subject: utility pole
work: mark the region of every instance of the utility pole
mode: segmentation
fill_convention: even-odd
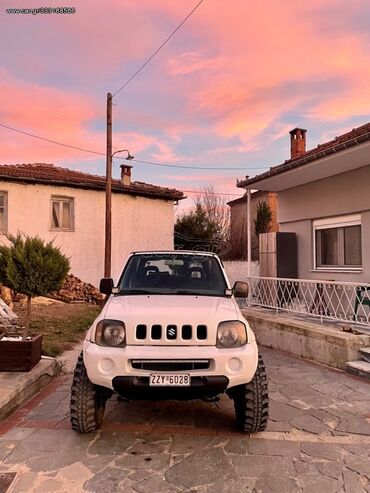
[[[107,123],[106,158],[106,198],[105,221],[105,250],[104,273],[104,277],[111,277],[111,254],[112,232],[111,224],[112,220],[112,193],[111,189],[112,185],[112,93],[107,93]]]

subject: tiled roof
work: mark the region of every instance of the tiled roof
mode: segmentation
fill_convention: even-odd
[[[0,180],[19,181],[30,183],[35,183],[47,185],[62,186],[85,189],[104,190],[106,182],[105,177],[72,170],[56,166],[52,164],[38,163],[28,164],[4,165],[0,165]],[[144,196],[168,200],[180,200],[184,198],[184,194],[180,191],[136,181],[133,182],[129,185],[125,185],[116,179],[112,179],[112,192]]]
[[[309,163],[323,158],[332,154],[337,153],[346,149],[363,143],[370,140],[370,123],[367,123],[335,138],[335,139],[319,145],[294,159],[290,159],[279,165],[271,168],[267,171],[261,174],[251,178],[248,177],[244,180],[237,182],[237,186],[241,188],[248,187],[253,184],[276,175],[283,173],[292,169],[297,168]]]
[[[227,202],[227,205],[231,206],[236,205],[242,203],[247,203],[248,199],[247,192],[244,192],[246,193],[242,196],[238,198],[231,201]],[[270,192],[262,191],[258,191],[256,190],[251,193],[251,199],[254,199],[267,194],[272,193]]]

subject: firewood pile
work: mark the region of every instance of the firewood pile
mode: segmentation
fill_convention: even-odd
[[[67,303],[72,303],[85,302],[93,304],[100,304],[104,299],[104,295],[100,293],[98,289],[91,284],[84,282],[72,274],[68,274],[66,278],[63,283],[62,288],[57,292],[51,293],[51,297],[63,301]]]

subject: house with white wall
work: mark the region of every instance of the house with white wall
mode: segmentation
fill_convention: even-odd
[[[306,129],[298,129],[291,130],[291,158],[280,165],[272,167],[264,173],[238,182],[238,187],[251,190],[255,189],[276,192],[278,197],[277,218],[279,231],[295,233],[297,238],[298,254],[298,277],[306,279],[319,279],[370,282],[370,122],[306,152]]]
[[[277,220],[279,227],[279,233],[268,233],[259,240],[263,252],[260,256],[260,271],[264,275],[254,277],[248,264],[249,304],[299,313],[309,316],[331,319],[370,326],[370,122],[306,151],[306,129],[295,128],[290,133],[291,157],[283,163],[272,167],[264,173],[238,182],[238,186],[246,190],[249,199],[254,189],[277,193]],[[247,219],[249,232],[253,228],[250,212]],[[282,273],[289,271],[295,274]]]
[[[34,163],[34,164],[0,165],[0,227],[3,233],[0,241],[7,242],[4,233],[16,234],[18,232],[33,236],[37,235],[45,241],[52,240],[71,261],[71,272],[86,282],[97,285],[104,272],[105,218],[105,177],[79,172],[50,164]],[[131,166],[121,165],[121,179],[112,179],[112,276],[117,279],[130,252],[142,250],[174,249],[174,204],[185,197],[180,191],[131,180]]]

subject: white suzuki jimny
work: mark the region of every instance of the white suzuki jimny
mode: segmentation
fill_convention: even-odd
[[[79,432],[90,432],[98,429],[102,421],[107,399],[115,392],[127,400],[196,399],[211,399],[225,392],[234,402],[237,427],[247,433],[265,430],[268,417],[268,394],[266,372],[253,334],[234,297],[247,297],[248,286],[238,281],[231,289],[221,262],[214,253],[182,251],[168,252],[141,252],[131,254],[116,287],[111,279],[103,278],[99,289],[109,296],[103,309],[87,333],[82,352],[76,365],[71,392],[70,416],[73,429]]]

